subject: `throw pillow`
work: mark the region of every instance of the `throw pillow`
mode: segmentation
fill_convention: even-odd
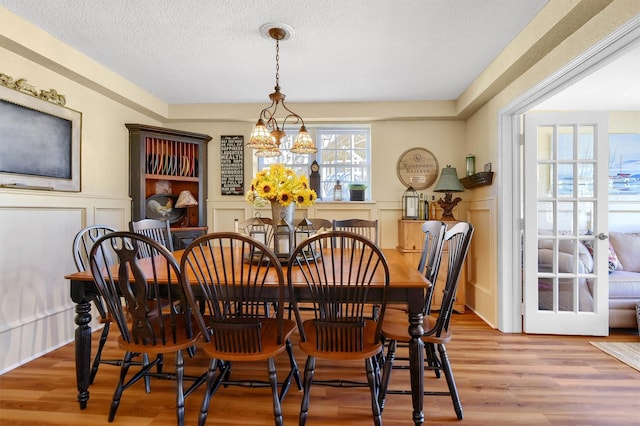
[[[617,269],[633,272],[640,272],[640,256],[637,254],[640,253],[640,234],[633,233],[611,232],[609,235],[611,244],[613,247],[619,261]]]
[[[609,248],[608,261],[609,269],[609,273],[613,273],[617,268],[618,270],[619,260],[615,251],[612,245],[609,242],[608,246]]]
[[[615,251],[610,243],[608,245],[608,272],[611,273],[615,271],[618,267],[619,261]],[[593,247],[594,240],[583,241],[584,245],[593,257],[594,248]]]

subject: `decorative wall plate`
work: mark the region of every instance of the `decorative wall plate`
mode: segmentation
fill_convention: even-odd
[[[439,168],[437,160],[433,154],[428,149],[417,147],[406,150],[399,158],[396,167],[397,175],[400,181],[407,187],[411,186],[413,189],[422,190],[431,186],[438,179]]]

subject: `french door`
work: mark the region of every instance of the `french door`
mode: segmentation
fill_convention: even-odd
[[[525,136],[523,153],[524,181],[524,331],[530,333],[608,335],[608,271],[607,266],[608,244],[607,236],[608,174],[608,143],[607,114],[582,112],[543,113],[534,112],[524,115]]]

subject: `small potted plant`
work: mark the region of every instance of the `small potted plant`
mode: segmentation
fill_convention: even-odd
[[[364,201],[365,199],[365,192],[367,187],[365,184],[359,183],[353,183],[349,185],[350,197],[350,201]]]

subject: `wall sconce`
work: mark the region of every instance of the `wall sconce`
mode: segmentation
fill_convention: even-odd
[[[447,164],[447,168],[442,168],[440,178],[433,192],[445,192],[445,198],[440,198],[437,202],[443,210],[441,219],[444,220],[454,221],[456,220],[452,212],[453,208],[462,200],[459,196],[452,200],[452,192],[463,192],[464,188],[458,178],[456,169]]]
[[[418,219],[419,207],[419,196],[416,190],[409,186],[403,194],[402,198],[403,210],[403,219]]]
[[[183,227],[190,227],[190,222],[189,207],[196,206],[198,205],[198,202],[190,191],[186,190],[182,190],[179,195],[177,201],[175,205],[176,208],[185,208],[187,209],[185,221],[180,225]]]

